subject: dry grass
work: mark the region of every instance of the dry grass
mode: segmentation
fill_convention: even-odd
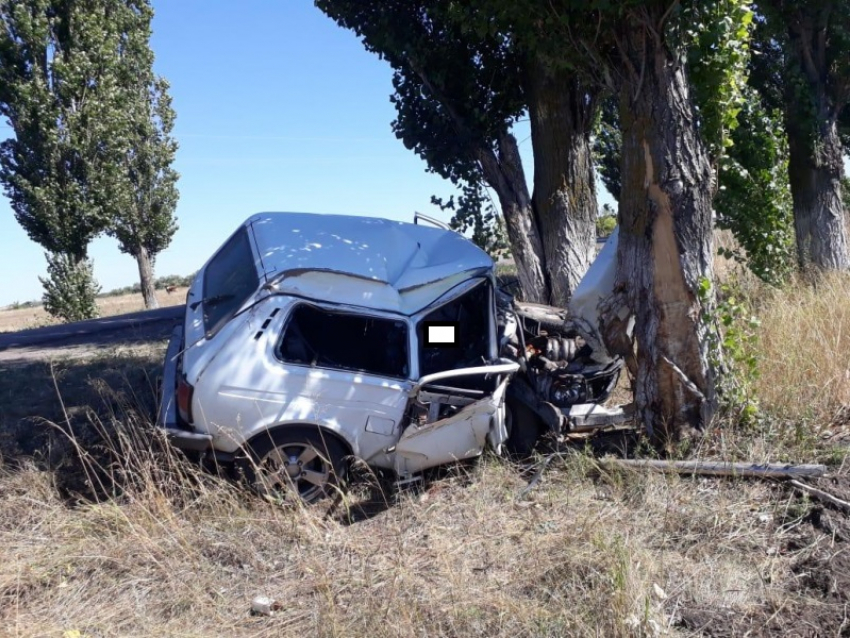
[[[232,485],[144,449],[135,449],[120,470],[131,472],[134,480],[116,498],[70,507],[58,497],[52,474],[27,466],[0,476],[0,601],[0,619],[9,636],[46,636],[76,630],[86,635],[409,636],[646,636],[690,633],[676,626],[689,607],[736,608],[745,613],[789,599],[784,587],[792,565],[807,548],[790,553],[783,549],[800,533],[780,527],[793,503],[772,486],[684,480],[674,477],[600,473],[586,457],[566,459],[527,500],[517,498],[524,483],[513,467],[489,458],[468,473],[431,482],[424,492],[402,495],[388,510],[350,526],[342,506],[333,511],[275,506],[250,497]],[[280,603],[272,617],[251,616],[251,598],[263,594]]]
[[[602,470],[591,456],[576,451],[555,459],[537,487],[525,493],[529,474],[493,456],[430,479],[419,489],[391,496],[358,483],[340,503],[309,508],[269,503],[250,495],[225,477],[202,470],[162,448],[149,422],[162,343],[96,357],[0,369],[0,635],[17,636],[629,636],[842,635],[850,624],[850,524],[844,515],[820,508],[777,483],[680,477]],[[847,401],[847,281],[822,281],[816,295],[803,288],[760,295],[762,374],[757,390],[770,422],[764,431],[715,433],[702,447],[722,456],[729,440],[739,456],[759,461],[778,454],[806,462],[821,444],[768,434],[802,419],[826,418]],[[827,488],[848,499],[850,482],[842,455]],[[273,616],[251,616],[251,600],[261,594],[278,602]]]
[[[816,429],[829,427],[837,415],[850,405],[850,278],[841,274],[820,278],[814,287],[796,282],[781,290],[762,290],[756,313],[760,320],[758,353],[760,376],[755,388],[762,406],[775,416]]]
[[[12,309],[0,309],[0,332],[9,332],[57,324],[58,320],[50,316],[40,305],[36,307]],[[126,294],[128,295],[104,297],[98,299],[97,303],[101,316],[105,317],[145,310],[141,294]],[[156,295],[161,307],[181,304],[185,302],[187,288],[179,288],[170,294],[163,290],[157,290]]]

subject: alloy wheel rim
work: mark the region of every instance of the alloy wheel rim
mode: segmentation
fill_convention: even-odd
[[[277,492],[294,491],[305,501],[310,501],[323,493],[331,479],[331,468],[329,463],[316,448],[308,444],[288,444],[273,448],[264,458],[260,468],[261,472],[260,483],[265,490],[272,493]]]

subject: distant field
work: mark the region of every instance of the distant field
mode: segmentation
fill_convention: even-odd
[[[49,315],[42,307],[11,309],[0,309],[0,332],[9,332],[57,324],[59,321]],[[102,317],[111,316],[144,310],[144,303],[140,293],[118,296],[98,298],[98,306]],[[169,294],[164,290],[157,290],[157,296],[160,306],[171,306],[185,303],[187,288],[182,287]]]

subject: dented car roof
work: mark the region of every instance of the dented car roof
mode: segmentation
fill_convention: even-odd
[[[303,213],[261,213],[248,219],[258,248],[261,262],[258,266],[277,292],[354,305],[411,314],[427,306],[453,287],[475,275],[493,271],[493,261],[487,254],[461,235],[452,231],[377,218]]]

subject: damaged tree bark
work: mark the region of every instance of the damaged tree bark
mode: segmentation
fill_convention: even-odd
[[[635,339],[637,343],[637,377],[635,383],[636,415],[658,444],[666,445],[679,438],[683,431],[705,427],[715,412],[714,381],[709,362],[699,289],[702,281],[712,276],[711,172],[707,152],[699,138],[684,67],[655,30],[635,22],[623,28],[618,42],[626,71],[620,83],[619,99],[623,142],[617,289],[635,318]],[[652,15],[651,24],[660,24],[664,19]],[[617,351],[617,343],[608,346]]]

